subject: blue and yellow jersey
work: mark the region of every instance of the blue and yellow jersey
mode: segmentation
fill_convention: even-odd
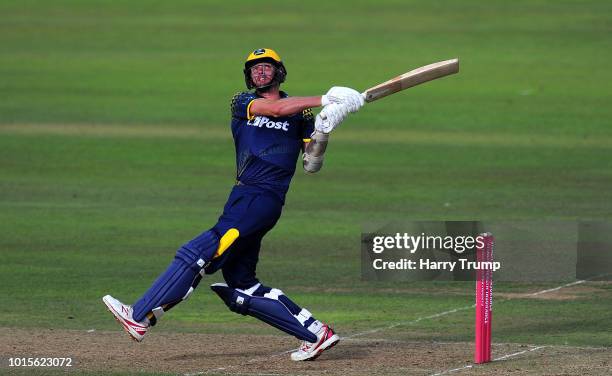
[[[232,98],[231,107],[232,118],[231,126],[236,152],[237,180],[240,184],[259,187],[274,192],[283,202],[295,171],[297,159],[301,153],[303,142],[308,140],[314,129],[314,119],[311,110],[289,116],[279,117],[255,116],[250,113],[250,106],[255,99],[260,98],[256,93],[243,92],[237,94]],[[281,97],[286,98],[287,94],[281,91]]]

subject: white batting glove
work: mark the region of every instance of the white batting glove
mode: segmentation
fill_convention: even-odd
[[[356,96],[352,94],[345,96],[341,98],[327,94],[322,97],[322,107],[331,104],[340,104],[346,106],[347,110],[352,113],[356,112],[363,106],[362,97],[360,94]]]
[[[347,106],[343,104],[331,103],[326,106],[323,109],[315,118],[315,129],[320,132],[325,133],[329,133],[342,123],[348,115],[349,111]]]
[[[365,101],[363,97],[360,93],[353,89],[346,87],[332,87],[322,98],[322,105],[324,106],[327,104],[332,103],[345,104],[350,112],[352,113],[356,112],[364,105]]]

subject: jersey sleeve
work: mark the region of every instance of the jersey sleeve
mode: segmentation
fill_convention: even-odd
[[[314,128],[315,120],[311,109],[305,109],[302,114],[303,118],[302,129],[302,138],[304,142],[309,142],[310,140],[311,134],[314,132]]]
[[[234,95],[231,101],[231,113],[233,117],[251,120],[253,116],[250,112],[250,107],[252,103],[256,98],[255,94],[247,92],[242,92]]]

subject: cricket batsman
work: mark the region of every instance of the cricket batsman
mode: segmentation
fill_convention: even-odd
[[[296,361],[313,360],[325,350],[335,345],[340,339],[329,326],[318,320],[306,309],[299,306],[279,289],[263,285],[256,277],[256,270],[262,239],[274,226],[280,217],[286,194],[295,171],[298,158],[306,148],[315,129],[320,134],[328,134],[344,120],[348,114],[358,111],[364,104],[363,96],[351,88],[333,87],[324,96],[290,97],[279,88],[288,74],[279,55],[273,49],[261,48],[250,53],[244,65],[244,76],[247,88],[254,91],[237,93],[231,100],[231,127],[236,153],[236,180],[222,213],[215,225],[180,247],[171,263],[146,292],[132,305],[126,305],[109,295],[103,297],[104,304],[131,337],[139,342],[167,311],[190,296],[204,275],[221,270],[225,283],[214,283],[211,288],[233,312],[252,316],[304,341],[299,349],[291,354],[291,359]],[[323,106],[321,113],[314,119],[310,109]]]

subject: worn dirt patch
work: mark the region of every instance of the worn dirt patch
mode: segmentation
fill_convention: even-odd
[[[612,144],[612,138],[606,137],[564,137],[558,135],[538,134],[496,133],[476,134],[472,132],[447,131],[396,129],[392,132],[384,133],[374,130],[363,129],[359,130],[347,128],[334,142],[371,143],[390,143],[436,145],[487,145],[537,147],[594,148],[610,148]],[[100,137],[129,137],[146,138],[169,137],[185,139],[214,139],[231,137],[224,127],[204,128],[186,125],[172,128],[155,125],[95,124],[82,124],[0,124],[0,134],[37,135],[58,135]]]
[[[493,344],[493,354],[495,358],[524,351],[524,353],[486,365],[461,369],[472,364],[472,343],[441,343],[398,341],[372,338],[362,339],[346,339],[333,349],[325,353],[315,362],[292,362],[289,358],[289,351],[297,346],[297,340],[284,336],[219,335],[200,334],[153,333],[142,343],[134,343],[122,332],[92,332],[69,330],[0,328],[0,356],[74,357],[76,370],[96,372],[105,371],[139,372],[143,371],[166,372],[174,374],[320,375],[403,375],[408,374],[429,375],[459,368],[454,374],[569,374],[596,375],[611,374],[612,348],[598,348],[546,347],[535,351],[533,346],[514,344]]]
[[[495,293],[495,298],[510,299],[531,299],[554,300],[574,300],[582,298],[591,298],[600,294],[604,294],[608,291],[602,287],[598,287],[592,283],[588,286],[584,285],[580,285],[568,287],[554,291],[551,291],[544,294],[533,295],[532,293]]]
[[[204,138],[227,138],[232,136],[223,128],[172,127],[165,127],[153,125],[89,124],[0,124],[0,134],[10,134],[35,136],[40,135],[53,135],[79,137],[90,137],[105,138],[109,137],[148,138],[177,138],[181,139]]]

